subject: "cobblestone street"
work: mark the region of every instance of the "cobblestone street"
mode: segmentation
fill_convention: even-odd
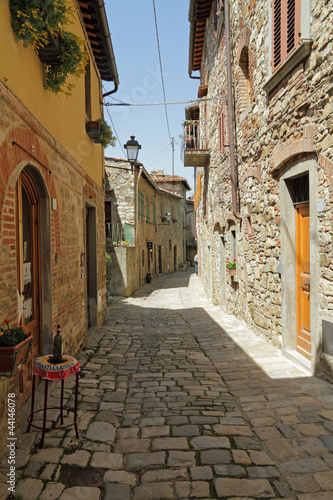
[[[40,432],[25,434],[17,449],[17,464],[21,478],[17,480],[16,494],[25,500],[84,500],[223,499],[266,499],[333,500],[333,387],[324,381],[314,378],[282,356],[279,351],[245,327],[241,322],[210,303],[203,292],[200,279],[189,271],[159,277],[129,298],[114,298],[108,308],[106,322],[79,357],[82,368],[79,389],[80,439],[76,439],[73,429],[48,432],[43,450],[39,450]],[[2,498],[6,498],[6,462],[2,462],[1,475]],[[71,405],[74,376],[64,384]],[[55,388],[49,406],[54,406],[58,400],[60,389]]]

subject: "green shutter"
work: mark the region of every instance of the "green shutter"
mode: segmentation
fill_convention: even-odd
[[[144,198],[144,193],[141,193],[141,197],[142,211],[142,219],[143,221],[145,217],[145,213]]]
[[[153,223],[156,224],[156,209],[155,200],[153,200]]]
[[[138,191],[137,203],[138,207],[138,217],[140,220],[141,214],[141,193],[139,189]]]
[[[147,217],[146,219],[148,223],[149,221],[149,214],[150,216],[149,211],[149,196],[147,193],[146,197],[147,211]]]

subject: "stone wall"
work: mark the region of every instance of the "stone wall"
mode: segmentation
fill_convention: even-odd
[[[331,218],[333,214],[331,177],[333,156],[333,64],[333,6],[332,2],[322,0],[301,2],[304,8],[309,5],[308,27],[302,25],[303,33],[308,29],[312,41],[310,54],[274,82],[277,72],[271,76],[270,58],[271,50],[270,2],[263,0],[241,2],[236,0],[230,2],[234,94],[235,104],[239,210],[243,220],[236,220],[232,212],[229,149],[221,156],[219,146],[218,117],[226,102],[223,98],[226,94],[226,62],[224,16],[219,17],[220,24],[216,35],[213,28],[213,12],[207,20],[201,70],[201,84],[208,84],[208,97],[222,96],[222,100],[215,100],[200,104],[200,115],[208,118],[207,137],[210,154],[210,165],[199,169],[201,176],[201,198],[199,204],[200,229],[198,239],[200,262],[199,268],[204,285],[210,297],[244,320],[253,328],[283,349],[295,350],[295,332],[289,332],[288,323],[296,323],[296,310],[290,315],[287,308],[297,287],[290,289],[287,264],[292,259],[288,241],[289,221],[293,207],[285,209],[290,199],[288,179],[307,172],[311,180],[310,187],[311,284],[311,297],[312,371],[332,380],[333,357],[322,352],[322,320],[333,323],[331,290],[333,283]],[[225,268],[225,261],[233,257],[233,228],[236,232],[237,275],[233,279]],[[244,76],[241,67],[245,50],[248,58],[248,101],[245,106]]]

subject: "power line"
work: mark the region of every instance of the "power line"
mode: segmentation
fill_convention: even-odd
[[[147,103],[127,103],[123,102],[113,103],[107,102],[109,103],[104,103],[104,106],[143,106],[172,105],[176,104],[197,103],[217,100],[222,101],[226,101],[226,97],[224,96],[222,97],[216,97],[204,98],[189,100],[179,101],[169,102]]]
[[[170,147],[170,144],[168,144],[168,145],[156,154],[151,158],[146,161],[145,164],[147,165],[149,163],[161,153],[165,150]]]
[[[161,77],[162,86],[164,99],[165,107],[165,111],[167,126],[168,130],[169,138],[171,137],[168,115],[167,111],[166,98],[163,73],[162,67],[162,63],[160,50],[159,37],[158,33],[157,20],[155,4],[155,0],[153,0],[153,4],[155,23],[156,35],[158,51],[160,67]]]
[[[119,144],[121,148],[124,155],[125,158],[126,156],[126,155],[121,142],[120,142],[118,134],[115,127],[110,113],[108,108],[106,106],[106,110],[110,120],[115,134]]]

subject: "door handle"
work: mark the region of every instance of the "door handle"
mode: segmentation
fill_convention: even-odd
[[[308,282],[304,282],[304,286],[306,286],[310,287],[310,279]]]

